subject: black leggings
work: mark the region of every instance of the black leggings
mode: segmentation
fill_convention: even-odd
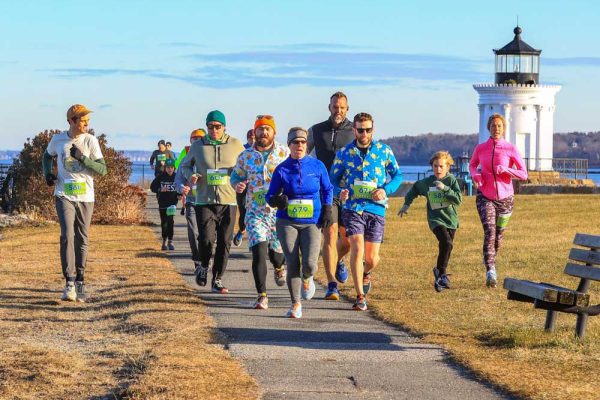
[[[201,263],[203,267],[208,268],[210,261],[214,254],[214,259],[212,271],[213,279],[221,279],[226,269],[230,252],[230,248],[233,235],[234,222],[236,211],[236,206],[214,204],[212,205],[196,205],[195,208],[197,224],[199,233],[198,240],[198,245]]]
[[[174,224],[174,216],[167,216],[167,209],[159,209],[161,222],[162,238],[164,239],[173,240]]]
[[[280,268],[283,264],[285,260],[283,253],[278,253],[268,248],[268,242],[261,242],[251,247],[252,255],[252,268],[257,294],[266,293],[266,285],[267,265],[266,261],[268,252],[268,257],[274,268]]]
[[[246,189],[241,193],[236,193],[236,201],[238,208],[239,214],[238,219],[238,223],[239,231],[243,233],[246,229],[245,220],[246,210],[245,203],[246,199],[247,189]]]
[[[433,231],[439,243],[439,250],[437,262],[437,268],[441,275],[446,274],[448,263],[453,247],[453,241],[455,234],[456,230],[447,228],[443,226],[437,226]]]

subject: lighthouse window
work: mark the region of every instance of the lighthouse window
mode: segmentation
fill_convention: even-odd
[[[539,74],[539,56],[533,56],[532,59],[532,72],[537,74],[538,72]]]
[[[509,55],[507,56],[508,60],[508,72],[520,72],[520,59],[521,59],[520,55]]]
[[[520,63],[520,71],[524,73],[531,73],[532,71],[531,66],[532,68],[531,60],[532,62],[532,56],[521,56]]]
[[[496,72],[503,73],[507,72],[506,65],[506,56],[504,55],[497,55],[496,60]]]

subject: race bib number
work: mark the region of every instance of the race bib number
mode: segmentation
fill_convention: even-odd
[[[207,169],[207,181],[208,185],[213,186],[222,186],[228,184],[228,177],[226,169]]]
[[[197,185],[192,185],[191,188],[191,195],[194,197],[198,196],[197,195]]]
[[[266,200],[265,197],[268,190],[268,187],[263,186],[258,188],[254,191],[252,195],[255,203],[260,206],[264,206],[266,204]]]
[[[377,183],[373,182],[354,180],[354,199],[364,199],[371,200],[373,191],[377,190]]]
[[[287,210],[289,218],[312,218],[314,213],[314,209],[313,200],[290,200],[288,206]]]
[[[506,228],[507,225],[512,214],[513,213],[506,213],[502,214],[503,213],[499,214],[497,218],[496,225],[499,228]]]
[[[67,195],[74,196],[85,195],[87,192],[86,183],[85,181],[67,180],[64,184],[64,193]]]
[[[428,196],[429,202],[432,210],[448,207],[451,204],[447,200],[446,196],[444,191],[439,190],[435,187],[430,187],[429,189]]]
[[[156,158],[158,162],[159,161],[166,161],[166,155],[164,154],[158,154]]]
[[[172,216],[176,215],[176,205],[170,205],[166,210],[166,215],[168,216]]]

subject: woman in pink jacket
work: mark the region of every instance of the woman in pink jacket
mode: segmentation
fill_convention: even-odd
[[[484,231],[483,258],[486,269],[486,286],[494,289],[497,285],[497,277],[495,265],[495,260],[514,205],[514,195],[512,179],[526,180],[528,176],[525,165],[516,147],[503,139],[506,122],[503,116],[494,113],[489,119],[487,125],[490,137],[487,141],[476,146],[469,165],[469,171],[473,181],[477,186],[476,205]]]

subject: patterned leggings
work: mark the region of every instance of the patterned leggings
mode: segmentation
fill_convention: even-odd
[[[483,253],[483,260],[487,270],[495,269],[495,260],[501,244],[508,219],[503,224],[498,220],[500,215],[510,214],[514,206],[514,198],[512,195],[504,199],[498,200],[490,200],[484,197],[481,193],[477,193],[476,200],[476,205],[481,222],[484,230]],[[497,225],[503,225],[502,227]]]

